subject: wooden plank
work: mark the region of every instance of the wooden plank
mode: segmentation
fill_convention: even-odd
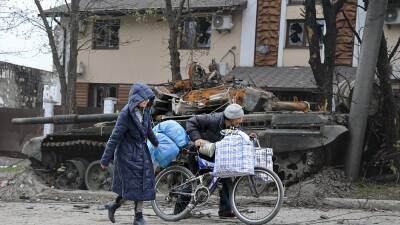
[[[89,84],[87,83],[76,83],[76,105],[79,107],[88,107],[89,88]]]
[[[130,87],[132,85],[128,84],[120,84],[118,87],[118,104],[127,104],[128,100]]]

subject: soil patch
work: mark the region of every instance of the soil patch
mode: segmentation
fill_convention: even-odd
[[[17,159],[1,157],[0,160],[0,200],[7,201],[13,201],[34,199],[36,195],[40,193],[48,187],[42,183],[33,170],[30,165],[32,165],[28,159]]]
[[[356,187],[346,180],[345,176],[343,171],[337,169],[329,168],[325,169],[319,173],[287,188],[286,195],[289,200],[289,204],[295,206],[304,206],[319,205],[323,203],[320,200],[326,197],[335,197],[339,198],[348,196]]]
[[[346,178],[343,170],[331,168],[327,168],[316,174],[298,183],[288,187],[285,194],[288,199],[289,206],[322,206],[322,198],[341,198],[364,199],[387,200],[400,200],[400,184],[392,183],[380,183],[365,181],[366,180],[353,183],[350,183]]]

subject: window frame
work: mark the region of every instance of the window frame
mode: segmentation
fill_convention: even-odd
[[[200,16],[196,16],[190,19],[193,19],[191,20],[183,20],[182,24],[180,26],[180,30],[178,40],[178,49],[181,50],[210,50],[212,45],[211,46],[212,34],[212,17],[208,15],[204,15]],[[197,28],[198,24],[197,23],[195,29],[196,31],[195,41],[194,44],[195,46],[189,47],[191,46],[185,47],[182,46],[182,45],[185,32],[184,33],[185,23],[190,22],[197,22],[196,20],[200,19],[198,18],[204,18],[208,21],[210,22],[209,31],[209,36],[210,34],[209,41],[209,46],[207,47],[198,47],[198,37]]]
[[[120,86],[117,84],[97,83],[90,83],[88,89],[89,89],[88,102],[89,107],[99,108],[104,107],[104,99],[107,98],[111,97],[114,98],[118,98],[119,91],[118,87]],[[103,100],[100,107],[97,104],[98,95],[97,97],[97,90],[100,88],[107,88],[107,96],[102,96]],[[111,88],[115,88],[115,97],[111,96],[110,97]]]
[[[285,48],[294,49],[302,49],[307,48],[306,44],[307,42],[306,40],[307,36],[304,28],[305,22],[305,20],[303,19],[288,19],[286,22],[286,35]],[[303,42],[301,46],[295,45],[290,45],[289,40],[289,28],[290,28],[289,24],[292,23],[294,23],[297,22],[303,23],[303,38],[302,42]]]
[[[93,22],[93,26],[92,43],[92,49],[95,50],[118,50],[120,45],[120,40],[119,36],[121,24],[121,20],[119,19],[98,19]],[[118,26],[118,28],[117,32],[115,32],[117,35],[118,42],[115,47],[110,45],[112,39],[111,35],[113,35],[110,33],[111,31],[109,27],[107,32],[109,40],[108,41],[108,46],[102,46],[104,45],[98,46],[97,43],[97,29],[96,25],[101,22],[104,23],[105,26],[109,26],[110,27],[114,26]]]
[[[304,49],[309,47],[308,38],[305,29],[305,19],[287,19],[286,22],[286,33],[285,48],[292,49]],[[290,21],[291,23],[298,22],[303,23],[303,42],[301,46],[294,45],[290,45],[289,42],[289,25]],[[326,32],[326,23],[324,19],[318,19],[317,17],[317,23],[320,21],[324,22],[323,23],[323,30],[322,32],[324,36]],[[321,45],[319,46],[323,46],[323,42],[319,44]]]

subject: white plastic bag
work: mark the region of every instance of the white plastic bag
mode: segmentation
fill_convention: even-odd
[[[271,148],[262,148],[257,140],[258,147],[255,148],[256,154],[256,166],[259,167],[268,169],[271,171],[273,171],[273,163],[272,159],[273,153],[273,149]],[[271,178],[269,176],[262,174],[263,177],[260,177],[265,181],[271,180]]]

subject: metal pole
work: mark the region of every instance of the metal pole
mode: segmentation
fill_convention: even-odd
[[[370,99],[371,97],[373,84],[379,52],[380,45],[383,29],[385,12],[387,5],[387,0],[370,0],[367,12],[365,27],[361,49],[360,63],[357,70],[355,86],[351,106],[349,119],[350,141],[346,159],[345,172],[347,177],[351,180],[357,179],[359,175],[360,166],[364,143],[365,134],[367,123]]]
[[[55,102],[50,100],[51,101],[46,100],[43,104],[44,104],[44,117],[50,117],[54,116],[54,108]],[[45,125],[44,123],[43,134],[44,136],[50,134],[52,134],[54,131],[54,124],[50,123],[46,123]]]

